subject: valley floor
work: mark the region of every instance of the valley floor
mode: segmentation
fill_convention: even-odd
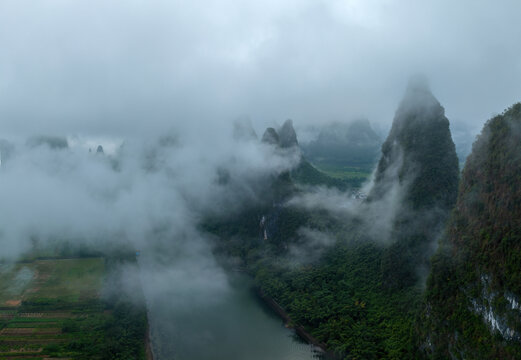
[[[99,258],[45,259],[0,265],[0,359],[110,359],[124,358],[145,359],[145,340],[146,318],[143,311],[134,308],[118,299],[107,302],[100,297],[107,271],[107,259]]]

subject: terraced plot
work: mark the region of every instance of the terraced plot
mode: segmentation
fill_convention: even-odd
[[[144,359],[144,343],[146,327],[146,318],[144,310],[131,305],[117,298],[110,301],[99,299],[106,271],[106,258],[83,258],[81,259],[62,259],[44,260],[6,265],[0,265],[0,359]]]
[[[87,299],[95,299],[99,297],[99,292],[101,288],[105,269],[104,259],[100,258],[39,260],[28,263],[19,263],[0,266],[0,306],[16,308],[20,306],[22,302],[40,302],[45,299],[52,300],[58,300],[71,303]]]

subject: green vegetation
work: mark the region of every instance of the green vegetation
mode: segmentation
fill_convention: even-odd
[[[355,180],[363,182],[369,179],[372,172],[372,167],[358,167],[346,165],[338,165],[322,162],[317,162],[313,164],[316,168],[324,173],[329,176],[333,178],[344,180]]]
[[[27,356],[75,359],[145,359],[144,341],[146,330],[146,314],[143,308],[131,304],[122,297],[121,292],[114,292],[111,296],[101,299],[100,295],[106,274],[122,260],[98,258],[67,259],[37,260],[1,266],[0,278],[0,358]]]
[[[375,244],[362,242],[356,245],[339,244],[325,254],[321,261],[321,265],[309,265],[295,268],[290,271],[285,267],[270,266],[256,267],[256,280],[265,292],[284,308],[295,323],[302,326],[319,341],[325,343],[328,348],[349,359],[373,359],[382,358],[397,359],[412,358],[412,344],[410,335],[421,288],[391,292],[385,291],[381,285],[383,280],[379,268],[382,249]]]
[[[302,144],[302,149],[306,158],[319,167],[326,166],[330,166],[335,168],[354,167],[370,172],[378,161],[381,144],[381,139],[373,130],[368,120],[361,119],[350,123],[334,123],[323,126],[320,131],[316,139],[307,144]]]
[[[427,286],[425,308],[417,324],[418,346],[422,348],[425,356],[436,359],[444,359],[454,355],[461,358],[504,359],[521,359],[521,312],[516,304],[521,298],[521,186],[521,104],[517,103],[504,113],[489,120],[475,144],[471,155],[467,158],[460,185],[457,203],[452,215],[449,227],[432,262],[432,269]],[[494,326],[488,319],[495,318]]]
[[[241,257],[248,272],[253,275],[258,286],[287,311],[295,326],[301,326],[319,341],[325,343],[330,350],[349,359],[370,359],[383,358],[396,359],[413,358],[413,344],[411,334],[421,299],[421,286],[415,286],[389,291],[383,284],[385,280],[380,267],[385,248],[368,238],[352,224],[345,226],[320,213],[309,213],[293,209],[283,209],[278,214],[277,222],[281,224],[276,235],[265,241],[254,231],[248,234],[249,222],[234,221],[225,226],[216,226],[207,229],[220,235],[222,240],[217,244],[219,253]],[[295,231],[302,225],[332,230],[339,236],[339,242],[314,261],[302,263],[291,263],[287,248],[298,244],[299,239]],[[242,241],[230,235],[240,233]]]
[[[56,299],[65,302],[77,302],[81,299],[84,300],[97,298],[102,285],[103,276],[105,272],[105,267],[104,260],[100,258],[88,258],[84,259],[68,259],[36,261],[29,265],[33,265],[33,269],[36,277],[33,291],[25,297],[24,302],[30,302],[45,299]]]
[[[370,172],[361,172],[361,170],[357,168],[347,167],[336,167],[332,165],[326,166],[326,172],[322,168],[318,168],[314,166],[303,158],[299,165],[291,174],[293,181],[298,184],[311,185],[321,185],[331,187],[335,187],[341,190],[345,190],[353,188],[359,188],[367,179],[370,175]]]
[[[458,162],[444,110],[428,90],[413,88],[407,95],[396,115],[391,132],[382,149],[382,155],[375,177],[375,184],[364,206],[381,215],[390,211],[396,214],[385,234],[368,234],[367,228],[375,225],[364,220],[364,214],[337,218],[319,210],[307,211],[281,205],[285,199],[247,210],[229,220],[208,222],[205,228],[223,239],[216,245],[217,253],[241,258],[244,266],[255,278],[259,287],[286,310],[295,325],[302,327],[330,350],[347,359],[417,359],[414,332],[416,320],[422,308],[423,272],[428,266],[428,259],[456,199],[458,182]],[[298,231],[303,227],[321,231],[333,239],[334,246],[311,251],[311,257],[305,261],[293,257],[292,251],[306,245]],[[297,171],[307,175],[307,183],[313,184],[313,171],[319,171],[304,161]],[[293,187],[286,181],[287,196],[306,190]],[[388,196],[390,191],[402,193],[391,198],[401,198],[400,203],[389,203]],[[267,229],[268,238],[263,238],[261,229]],[[298,183],[298,178],[292,173],[292,180]],[[326,181],[315,176],[317,183]]]
[[[287,178],[287,173],[281,175],[278,180],[283,179],[293,187],[293,183],[303,185],[335,187],[341,190],[346,190],[352,188],[359,188],[366,179],[368,175],[359,171],[348,175],[346,171],[342,170],[342,176],[338,176],[338,172],[333,176],[316,168],[302,155],[299,165],[289,173],[289,178]],[[296,133],[293,127],[291,120],[287,120],[279,130],[278,132],[272,128],[266,129],[262,139],[263,142],[284,149],[292,148],[295,149],[299,148]],[[354,130],[352,136],[356,137],[359,132],[367,131],[366,127],[368,127],[372,135],[376,136],[376,153],[379,146],[379,140],[370,127],[369,123],[362,122],[362,126],[363,130],[355,129],[357,126],[352,126]],[[371,168],[374,164],[375,160],[373,155],[369,155],[369,160],[367,160],[367,154],[361,156],[365,159],[360,166],[357,161],[358,166],[364,168],[369,173]],[[308,152],[309,156],[314,156],[316,151],[320,152],[324,149],[321,143],[308,146]],[[343,167],[342,163],[338,164],[335,160],[329,168],[329,171],[337,170]],[[350,145],[345,139],[337,139],[339,146]],[[375,139],[372,138],[370,148],[371,153],[375,152]],[[357,148],[356,152],[364,153],[368,149],[363,146],[361,148]],[[348,153],[350,155],[353,149],[349,148]],[[278,186],[275,181],[275,192],[279,186]]]
[[[382,147],[382,155],[375,174],[374,185],[367,199],[372,202],[377,202],[386,197],[398,185],[403,188],[401,202],[395,210],[396,214],[390,240],[391,244],[385,251],[382,261],[382,271],[385,275],[387,286],[396,288],[413,285],[420,280],[419,269],[428,269],[429,259],[433,254],[433,246],[444,226],[457,197],[459,166],[454,144],[451,137],[448,120],[445,116],[443,108],[426,87],[412,84],[408,89],[395,118],[389,135]]]

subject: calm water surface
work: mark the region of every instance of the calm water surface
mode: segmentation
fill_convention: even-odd
[[[319,358],[319,350],[301,341],[292,330],[285,328],[281,319],[277,316],[258,299],[253,290],[251,280],[243,274],[231,274],[230,279],[230,288],[222,298],[212,299],[213,294],[207,294],[201,289],[200,297],[186,298],[188,304],[180,304],[175,298],[165,299],[149,304],[151,330],[155,357],[161,360],[303,360]],[[191,289],[197,296],[197,289]]]

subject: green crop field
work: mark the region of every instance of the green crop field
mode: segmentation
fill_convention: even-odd
[[[103,258],[75,258],[68,259],[34,260],[35,261],[0,265],[0,359],[58,358],[63,359],[145,359],[145,350],[146,316],[143,308],[132,305],[117,295],[109,300],[100,297],[110,262]]]
[[[23,301],[38,301],[44,299],[59,299],[65,301],[75,302],[81,298],[86,299],[97,298],[102,285],[105,268],[104,260],[100,258],[87,258],[81,259],[38,260],[28,263],[18,263],[10,265],[4,265],[0,267],[0,307],[18,306]]]
[[[331,177],[342,180],[359,180],[362,182],[366,181],[371,176],[372,169],[368,167],[362,167],[339,165],[331,163],[321,162],[317,162],[312,164],[321,171]]]

